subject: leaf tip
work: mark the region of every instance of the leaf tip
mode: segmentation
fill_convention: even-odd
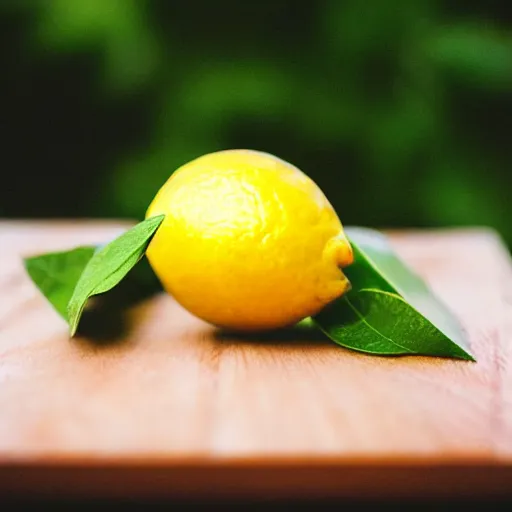
[[[82,310],[81,310],[77,313],[73,309],[73,308],[68,307],[68,314],[69,338],[73,338],[77,332]]]
[[[477,360],[471,353],[467,352],[466,353],[464,358],[463,356],[463,359],[471,362],[477,362]]]
[[[23,266],[26,272],[30,275],[31,269],[32,266],[34,261],[37,257],[32,256],[30,257],[22,257],[22,260]]]
[[[76,333],[81,315],[81,309],[78,313],[74,307],[73,300],[73,296],[68,304],[67,311],[68,322],[69,330],[69,335],[71,339]]]
[[[456,353],[452,353],[451,356],[452,357],[467,361],[473,362],[477,362],[477,360],[475,357],[467,348],[463,348],[459,346],[456,347],[459,349]]]

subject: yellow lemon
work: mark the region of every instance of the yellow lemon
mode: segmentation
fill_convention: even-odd
[[[327,304],[347,291],[350,285],[340,269],[353,261],[352,250],[334,209],[317,185],[296,167],[270,154],[251,150],[226,150],[205,155],[186,164],[173,173],[157,194],[147,211],[146,218],[163,214],[165,218],[149,246],[147,256],[152,267],[166,290],[187,310],[206,321],[221,327],[242,330],[272,329],[291,325],[318,312]]]

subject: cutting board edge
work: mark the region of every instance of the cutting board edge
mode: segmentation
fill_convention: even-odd
[[[60,466],[0,466],[0,496],[19,497],[73,499],[93,498],[98,499],[159,499],[163,498],[194,499],[287,498],[299,499],[324,498],[370,498],[451,497],[511,497],[512,465],[458,465],[418,466],[402,465],[386,467],[371,465],[326,465],[304,464],[292,466],[286,465],[279,466],[266,464],[249,466],[186,466],[164,467],[127,466],[109,467]]]

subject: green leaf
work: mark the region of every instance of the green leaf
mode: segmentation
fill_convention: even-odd
[[[394,253],[385,236],[378,232],[364,228],[348,228],[346,232],[354,251],[354,263],[344,270],[352,285],[351,291],[328,306],[315,317],[316,324],[336,343],[357,350],[380,355],[416,354],[452,357],[474,360],[461,327],[450,311],[433,293],[422,279],[409,269]]]
[[[24,259],[24,265],[28,273],[32,280],[58,313],[67,321],[68,320],[67,307],[76,285],[84,269],[96,250],[95,246],[82,246],[69,251],[54,252],[27,258]]]
[[[116,286],[138,262],[143,256],[153,236],[163,220],[164,216],[160,215],[141,222],[102,248],[91,258],[80,277],[68,305],[67,309],[71,336],[75,333],[86,303],[89,297],[106,292]]]
[[[125,333],[126,327],[126,310],[133,305],[162,291],[163,287],[145,257],[133,268],[117,286],[105,293],[95,297],[94,304],[87,304],[87,308],[80,320],[77,332],[95,342],[115,341]],[[30,277],[49,302],[63,318],[67,322],[67,307],[82,272],[94,253],[101,250],[102,246],[77,247],[71,250],[46,254],[24,259],[24,263]]]

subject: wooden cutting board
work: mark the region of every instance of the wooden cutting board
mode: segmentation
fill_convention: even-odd
[[[291,329],[279,336],[248,339],[226,335],[190,315],[166,295],[160,295],[129,310],[128,331],[124,339],[99,342],[84,338],[68,339],[67,327],[26,276],[20,257],[85,244],[102,243],[120,234],[130,224],[111,222],[46,222],[6,221],[0,224],[0,491],[9,495],[127,497],[198,496],[332,497],[341,496],[506,496],[512,489],[512,272],[508,253],[496,233],[483,229],[389,233],[398,253],[424,278],[463,322],[478,363],[426,357],[381,358],[348,351],[324,339],[307,339]]]

